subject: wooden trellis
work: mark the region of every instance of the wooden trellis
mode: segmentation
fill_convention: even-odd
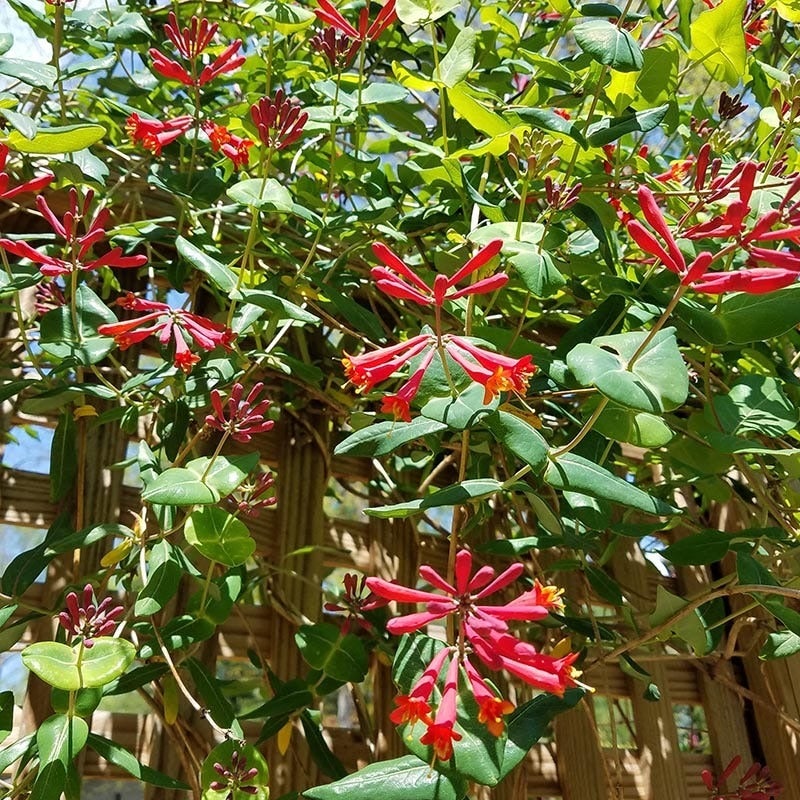
[[[786,786],[786,797],[800,797],[800,772],[797,749],[800,732],[800,657],[767,663],[738,646],[730,659],[686,657],[665,646],[640,659],[660,691],[660,700],[643,699],[644,684],[629,677],[615,660],[595,667],[585,677],[597,694],[556,720],[553,738],[534,747],[525,763],[501,786],[479,796],[502,798],[562,798],[566,800],[698,800],[709,796],[699,777],[704,768],[720,771],[735,754],[743,755],[743,769],[755,758],[767,760],[775,777]],[[344,568],[410,581],[420,561],[444,568],[447,544],[441,536],[418,533],[408,520],[338,519],[323,513],[324,497],[330,483],[367,485],[373,475],[370,460],[332,457],[331,423],[321,411],[301,419],[290,419],[252,444],[279,476],[279,506],[250,523],[259,553],[269,564],[289,566],[266,590],[264,605],[242,606],[197,655],[212,670],[217,659],[241,658],[249,647],[267,657],[278,675],[292,675],[299,665],[297,650],[288,646],[300,617],[315,619],[321,616],[321,596],[308,591],[332,568]],[[674,578],[661,575],[645,558],[636,541],[630,538],[614,557],[613,574],[631,599],[633,617],[644,624],[654,605],[657,585],[686,596],[697,592],[711,580],[705,568],[682,568]],[[371,669],[376,728],[369,732],[346,728],[330,730],[333,749],[348,768],[405,752],[388,719],[394,693],[387,667],[376,662]],[[177,732],[166,728],[156,716],[96,712],[91,727],[137,753],[144,762],[175,775],[187,767],[174,743]],[[104,489],[86,498],[86,520],[130,522],[129,511],[137,511],[138,490],[122,485],[122,471],[109,471],[107,466],[121,459],[126,445],[105,427],[91,442],[94,474],[86,477]],[[6,524],[34,529],[48,528],[59,510],[49,502],[49,476],[7,469],[0,476],[0,517]],[[269,746],[274,797],[322,780],[302,746],[288,759]],[[710,754],[681,750],[674,706],[703,708],[711,750]],[[635,746],[612,748],[596,708],[614,708],[620,703],[630,710]],[[23,736],[50,714],[48,687],[31,684],[28,703],[16,721],[16,733]],[[46,583],[33,585],[24,598],[33,605],[51,606],[65,582],[77,580],[69,564],[54,567]],[[91,777],[123,777],[118,771],[89,754],[84,773]],[[583,585],[568,589],[573,613],[597,605]],[[53,635],[48,622],[29,627],[18,646]],[[187,708],[184,727],[211,743],[214,737]],[[103,553],[83,554],[80,570],[88,572]],[[757,614],[739,642],[760,635]],[[318,547],[311,554],[284,559],[296,549],[313,544]],[[180,793],[148,789],[148,798],[179,797]],[[735,529],[736,521],[720,513],[719,528]],[[669,534],[678,539],[680,527]]]

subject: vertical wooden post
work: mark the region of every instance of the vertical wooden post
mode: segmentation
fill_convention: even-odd
[[[657,663],[648,663],[647,667],[662,696],[656,702],[643,699],[641,685],[631,685],[631,697],[636,727],[639,765],[643,780],[646,800],[689,800],[683,763],[679,749],[677,732],[669,690],[666,667]],[[613,566],[615,578],[631,597],[641,600],[637,610],[640,617],[645,617],[651,612],[654,602],[648,578],[649,567],[638,544],[631,540],[620,543]]]
[[[746,766],[753,761],[742,699],[727,685],[736,681],[731,662],[721,659],[708,670],[702,668],[698,671],[700,691],[716,770],[721,773],[735,755],[740,755]],[[707,568],[703,566],[682,567],[677,572],[678,585],[683,596],[694,596],[700,593],[710,582]],[[679,541],[690,533],[678,526],[671,531],[674,540]]]
[[[389,580],[397,580],[402,584],[413,586],[417,580],[418,558],[418,547],[416,531],[412,522],[404,519],[390,520],[370,518],[369,528],[371,563],[370,574]],[[391,665],[376,662],[373,675],[373,691],[376,758],[389,759],[405,755],[407,751],[389,718],[389,714],[395,708],[394,699],[397,693],[391,677]]]
[[[325,521],[323,501],[330,477],[329,420],[324,413],[305,413],[302,420],[286,418],[275,432],[280,441],[277,477],[276,539],[277,568],[283,570],[272,586],[273,607],[271,640],[275,645],[270,656],[273,671],[283,681],[305,674],[309,669],[294,644],[294,635],[301,620],[317,621],[321,613],[321,585],[323,574],[323,558],[322,547],[325,541]],[[277,797],[292,791],[301,791],[320,782],[318,772],[302,736],[300,726],[296,726],[286,756],[280,755],[274,737],[268,748],[271,796]],[[307,554],[285,558],[302,547],[312,548]]]

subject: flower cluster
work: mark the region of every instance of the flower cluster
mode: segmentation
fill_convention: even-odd
[[[784,787],[772,778],[768,767],[762,765],[755,761],[739,780],[737,788],[733,790],[724,789],[724,785],[743,760],[738,754],[731,761],[716,780],[708,769],[702,771],[701,777],[705,786],[711,794],[711,800],[772,800],[782,794]]]
[[[308,115],[289,99],[283,89],[277,89],[274,98],[264,97],[251,106],[251,117],[263,145],[274,150],[282,150],[295,142],[300,136],[308,119]]]
[[[371,24],[369,18],[369,3],[362,8],[359,18],[358,30],[350,22],[349,23],[329,0],[319,0],[319,7],[316,12],[318,18],[352,39],[357,41],[359,45],[366,41],[375,41],[398,18],[395,8],[396,0],[388,0]]]
[[[87,584],[82,591],[82,604],[75,592],[68,593],[65,598],[66,610],[59,613],[58,618],[61,625],[70,637],[82,639],[85,648],[92,648],[95,638],[112,634],[116,628],[119,617],[123,614],[124,608],[120,606],[112,607],[113,600],[107,596],[98,604],[91,584]]]
[[[192,17],[189,26],[181,29],[174,12],[170,12],[169,21],[164,27],[165,33],[182,57],[190,63],[190,71],[176,61],[168,58],[156,48],[150,49],[149,54],[153,60],[153,68],[162,76],[189,86],[203,86],[221,74],[232,72],[243,64],[245,60],[244,56],[238,54],[243,42],[238,39],[234,41],[211,63],[207,65],[198,73],[197,59],[210,44],[219,27],[217,23],[211,23],[205,18]]]
[[[324,54],[332,68],[338,71],[346,69],[351,65],[360,45],[359,40],[351,39],[347,34],[338,32],[334,27],[329,27],[314,35],[309,41],[310,48]]]
[[[254,385],[244,400],[243,397],[244,389],[243,384],[236,382],[230,392],[227,403],[223,405],[222,397],[218,389],[213,389],[210,394],[211,403],[214,413],[206,417],[205,424],[212,429],[227,433],[234,440],[243,443],[251,441],[253,435],[270,431],[274,426],[274,421],[265,417],[271,403],[267,398],[260,399],[264,386],[260,382]]]
[[[411,358],[421,357],[418,365],[396,393],[383,396],[381,410],[407,422],[411,420],[410,405],[419,390],[426,371],[439,351],[437,337],[431,334],[421,334],[405,342],[382,348],[357,356],[346,355],[342,360],[347,377],[361,393],[369,391],[377,384],[390,378],[405,366]],[[502,392],[510,391],[521,394],[525,391],[529,380],[536,370],[530,355],[514,359],[484,348],[463,337],[448,334],[441,337],[443,352],[459,365],[470,379],[484,387],[484,404],[488,403]]]
[[[139,114],[134,112],[126,119],[126,130],[132,141],[140,144],[155,155],[160,155],[163,147],[173,142],[179,138],[191,128],[193,124],[192,116],[184,115],[168,120],[142,119]]]
[[[490,292],[503,287],[508,281],[508,277],[503,271],[477,281],[459,290],[452,291],[456,285],[484,266],[501,251],[503,244],[502,240],[493,240],[482,248],[449,278],[442,274],[436,276],[433,287],[428,286],[417,273],[405,264],[389,247],[382,243],[375,243],[372,248],[374,253],[385,266],[372,268],[371,274],[379,288],[385,293],[395,298],[409,300],[421,305],[441,307],[446,300],[454,300],[471,295]]]
[[[249,159],[249,149],[255,144],[251,139],[233,134],[224,126],[219,125],[211,121],[205,121],[201,127],[208,137],[214,152],[220,152],[230,160],[237,169],[248,165]]]
[[[680,277],[681,283],[702,292],[713,294],[735,291],[757,294],[769,292],[793,284],[800,272],[800,251],[761,246],[766,243],[800,241],[800,203],[791,204],[800,187],[800,177],[789,188],[779,208],[762,212],[753,223],[748,222],[758,165],[751,161],[742,161],[726,175],[713,177],[708,187],[710,194],[707,202],[719,201],[735,191],[737,198],[729,201],[723,212],[683,230],[681,235],[688,240],[727,240],[722,249],[715,252],[703,250],[688,264],[651,190],[645,186],[639,187],[638,200],[649,229],[634,218],[627,222],[628,233],[638,246]],[[747,253],[747,267],[732,271],[708,271],[714,262],[722,261],[733,252]],[[704,147],[697,159],[695,187],[703,187],[709,164],[708,149]]]
[[[386,599],[379,597],[373,592],[367,589],[367,579],[364,575],[360,578],[354,573],[346,573],[343,579],[344,593],[339,597],[337,602],[327,602],[323,605],[325,610],[332,613],[346,613],[347,615],[341,626],[342,635],[347,635],[351,630],[354,623],[366,631],[372,631],[372,625],[362,617],[364,613],[386,606],[388,602]]]
[[[366,584],[375,595],[389,601],[424,604],[426,610],[394,618],[387,623],[387,631],[396,635],[418,631],[431,623],[452,615],[456,618],[459,646],[445,647],[437,652],[409,693],[396,698],[397,707],[390,718],[397,724],[423,722],[427,728],[420,741],[431,745],[439,760],[448,760],[452,754],[453,742],[460,740],[461,734],[455,730],[458,687],[461,666],[466,676],[468,687],[479,707],[479,719],[493,735],[500,735],[504,727],[503,716],[511,712],[512,706],[497,695],[472,664],[473,655],[491,670],[505,670],[532,686],[560,696],[570,687],[576,685],[574,663],[578,654],[571,653],[559,658],[539,652],[535,646],[516,637],[509,629],[509,621],[538,621],[563,605],[560,600],[561,590],[535,582],[534,587],[506,604],[488,605],[483,600],[511,585],[524,572],[524,564],[516,563],[497,575],[492,567],[484,566],[473,573],[472,555],[462,548],[456,555],[454,585],[429,566],[421,566],[419,575],[437,591],[419,590],[376,578],[368,578]],[[448,665],[438,708],[432,717],[431,701],[434,689],[444,666]]]
[[[242,514],[248,517],[257,518],[263,509],[274,506],[277,502],[277,498],[272,493],[275,481],[272,472],[268,471],[257,472],[255,477],[251,476],[238,486],[236,490],[225,498],[227,505],[237,514]]]
[[[46,187],[51,183],[54,178],[53,173],[47,172],[38,177],[14,186],[10,186],[11,178],[6,170],[6,166],[9,153],[9,149],[7,145],[0,143],[0,200],[10,200],[21,193],[30,192],[37,192]]]
[[[444,359],[448,357],[459,366],[470,379],[484,387],[484,403],[488,403],[502,392],[510,391],[521,394],[525,391],[529,380],[536,370],[529,355],[517,359],[504,356],[480,346],[470,339],[452,334],[438,335],[423,333],[403,342],[357,356],[346,355],[342,360],[347,378],[356,386],[358,392],[366,392],[403,369],[413,357],[419,359],[417,366],[396,393],[384,396],[381,411],[410,422],[410,405],[419,390],[423,378],[437,353]],[[456,288],[459,283],[483,267],[501,251],[502,240],[493,240],[482,248],[450,277],[438,274],[431,287],[386,245],[379,243],[373,244],[373,251],[385,266],[372,268],[371,273],[381,291],[395,298],[408,300],[423,306],[434,306],[437,312],[446,302],[499,289],[507,283],[509,277],[503,272],[495,273],[460,289]]]
[[[210,788],[214,791],[227,791],[226,800],[232,800],[237,796],[237,792],[249,795],[254,795],[258,793],[258,787],[251,782],[258,774],[258,768],[247,768],[247,759],[237,751],[232,752],[230,767],[227,767],[218,761],[213,764],[213,770],[223,779],[210,782]]]
[[[103,208],[90,218],[90,208],[94,195],[90,189],[82,199],[74,186],[69,193],[69,208],[61,219],[54,214],[43,195],[37,196],[36,203],[40,212],[56,234],[65,241],[64,249],[66,258],[59,258],[38,251],[25,242],[0,238],[0,247],[16,256],[26,258],[40,265],[41,274],[48,276],[56,276],[69,274],[76,270],[89,271],[102,267],[133,268],[144,265],[148,259],[145,255],[123,256],[121,247],[113,248],[100,257],[87,260],[87,254],[108,235],[105,229],[111,215],[107,208]]]
[[[193,342],[200,350],[210,351],[219,346],[229,350],[235,335],[230,329],[196,314],[180,309],[173,308],[165,303],[138,298],[130,292],[115,301],[115,305],[131,311],[146,311],[144,315],[137,318],[99,326],[98,331],[101,335],[113,337],[120,348],[125,349],[155,334],[164,346],[174,341],[174,365],[188,373],[201,357],[190,351],[187,339]]]

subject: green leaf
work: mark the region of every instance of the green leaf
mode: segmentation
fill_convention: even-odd
[[[592,146],[599,147],[614,142],[626,134],[634,132],[646,132],[652,130],[661,124],[669,109],[669,103],[657,107],[613,118],[605,118],[590,125],[587,131],[587,139]]]
[[[145,487],[142,493],[142,499],[154,504],[185,506],[199,504],[212,504],[218,502],[220,498],[219,494],[201,481],[196,473],[186,468],[169,468],[159,475]]]
[[[235,273],[226,265],[218,261],[194,245],[182,236],[177,236],[176,241],[176,247],[180,255],[194,267],[210,278],[212,283],[222,292],[230,295],[236,291],[238,282]]]
[[[628,364],[648,336],[647,332],[635,332],[595,338],[591,344],[578,344],[566,357],[567,364],[579,383],[584,386],[594,385],[608,398],[623,406],[642,411],[658,413],[677,408],[685,402],[688,392],[688,371],[677,345],[674,328],[667,328],[658,332],[629,369]]]
[[[642,447],[658,447],[668,443],[673,437],[673,433],[662,417],[647,413],[634,411],[609,403],[599,416],[595,424],[594,429],[608,438]]]
[[[707,631],[699,610],[695,609],[677,620],[666,634],[662,634],[659,638],[663,640],[669,637],[673,633],[688,644],[697,655],[705,655],[712,649],[713,643]],[[688,601],[670,593],[660,584],[657,588],[656,608],[649,618],[649,625],[654,628],[664,623],[688,605]]]
[[[10,50],[13,45],[14,41],[14,36],[10,33],[5,32],[0,34],[0,55],[3,55]]]
[[[434,21],[460,6],[460,0],[398,0],[396,7],[397,16],[402,23],[409,25],[420,26],[425,23]]]
[[[321,670],[336,680],[344,682],[357,682],[363,680],[368,668],[368,659],[366,650],[360,639],[351,633],[341,638],[339,628],[329,623],[318,623],[313,625],[302,625],[295,635],[295,640],[303,658],[312,668]]]
[[[584,568],[584,572],[591,586],[599,597],[614,605],[623,605],[623,596],[618,583],[601,569],[587,564]]]
[[[88,746],[104,759],[110,763],[120,768],[137,779],[158,787],[181,791],[189,791],[190,787],[182,781],[175,779],[145,765],[141,764],[131,752],[115,742],[95,733],[90,733],[87,742]]]
[[[134,613],[138,616],[150,616],[158,613],[175,594],[179,587],[183,571],[180,564],[173,555],[171,546],[165,540],[161,540],[151,549],[149,572],[146,583],[138,594],[134,607]]]
[[[8,109],[2,108],[2,114],[8,121],[14,129],[27,139],[30,140],[36,135],[37,127],[36,121],[27,115]]]
[[[759,657],[763,660],[771,660],[785,658],[794,655],[800,651],[800,635],[788,630],[770,633],[760,652]]]
[[[168,668],[166,664],[162,663],[152,663],[135,668],[127,672],[111,683],[104,688],[104,696],[110,696],[128,693],[146,685],[153,681],[157,680],[167,672]]]
[[[416,417],[409,423],[390,421],[374,423],[351,434],[336,446],[334,455],[366,456],[373,457],[388,454],[402,445],[422,437],[438,433],[447,429],[447,424],[423,417]]]
[[[570,452],[551,458],[544,476],[545,482],[558,489],[572,491],[600,499],[610,500],[657,516],[665,516],[679,513],[677,509],[654,497],[589,460]]]
[[[14,58],[0,57],[0,74],[20,81],[30,86],[49,90],[53,90],[58,74],[55,67],[40,62]],[[11,142],[9,137],[8,144],[14,149],[18,149]]]
[[[0,774],[5,773],[11,765],[23,756],[35,742],[34,734],[30,734],[12,743],[4,748],[0,749]]]
[[[785,333],[800,323],[800,283],[770,293],[757,295],[742,293],[726,295],[720,303],[720,318],[726,329],[728,341],[734,344],[743,344],[763,341]]]
[[[267,290],[255,288],[241,292],[242,298],[245,302],[255,305],[272,313],[279,321],[286,320],[296,320],[303,323],[318,324],[320,321],[317,316],[295,304]]]
[[[185,523],[184,532],[187,542],[192,545],[205,557],[231,567],[243,564],[251,557],[255,550],[256,544],[245,524],[223,509],[216,507],[206,507],[193,511]]]
[[[305,790],[304,796],[313,800],[374,800],[379,797],[383,800],[462,800],[466,790],[466,783],[459,779],[448,777],[432,769],[430,765],[412,754],[401,758],[372,764],[347,777],[330,784]]]
[[[30,645],[23,650],[21,656],[26,667],[48,684],[57,688],[71,691],[83,688],[102,687],[119,677],[130,665],[135,657],[135,648],[129,641],[111,637],[98,637],[93,640],[93,647],[87,648],[78,643],[72,647],[56,642],[40,642]],[[80,669],[78,663],[79,654],[81,658]]]
[[[531,246],[520,248],[520,252],[511,259],[526,287],[537,297],[543,298],[551,296],[566,284],[566,280],[560,271],[556,268],[551,256],[548,252],[539,250],[538,246]]]
[[[466,84],[462,82],[448,90],[447,95],[448,100],[455,111],[474,128],[492,137],[505,133],[510,130],[510,125],[498,114],[490,110],[476,97],[474,92],[468,88]]]
[[[32,154],[52,155],[73,152],[83,150],[99,142],[107,133],[106,128],[101,125],[90,123],[58,127],[54,127],[38,131],[34,137],[30,139],[25,137],[22,133],[14,131],[9,134],[7,141],[9,147],[21,153]]]
[[[485,420],[486,425],[498,441],[506,447],[515,455],[532,468],[534,474],[540,473],[547,463],[548,449],[547,442],[535,428],[516,415],[500,410],[495,414],[488,416]]]
[[[245,800],[250,797],[259,800],[269,800],[269,770],[266,760],[255,746],[229,739],[213,748],[203,762],[200,775],[202,787],[202,800]],[[246,785],[256,787],[253,793],[236,790],[231,791],[227,786],[221,789],[212,789],[211,785],[219,780],[220,776],[214,767],[214,763],[220,763],[227,768],[231,768],[234,751],[238,753],[242,764],[247,769],[256,769],[257,773],[252,777]]]
[[[0,742],[4,741],[13,730],[14,693],[10,691],[0,692]]]
[[[227,496],[237,488],[257,466],[259,462],[259,455],[256,451],[239,456],[217,456],[209,468],[210,459],[206,457],[195,459],[188,463],[186,468],[200,479],[221,498]]]
[[[294,204],[290,191],[275,179],[271,178],[264,180],[260,178],[242,180],[228,189],[227,194],[232,200],[243,205],[261,209],[273,210],[281,212],[289,212],[293,210]]]
[[[747,51],[742,20],[746,5],[746,0],[723,0],[713,8],[704,10],[690,26],[692,47],[689,53],[689,58],[701,63],[713,78],[726,82],[731,86],[737,85],[746,71],[747,61]]]
[[[531,748],[535,744],[547,733],[550,722],[558,715],[576,706],[586,692],[580,689],[569,689],[565,693],[562,699],[550,694],[543,693],[519,707],[509,716],[507,723],[507,737],[500,775],[501,779],[508,775],[527,755]]]
[[[88,724],[78,716],[54,715],[43,722],[36,733],[36,740],[40,763],[40,767],[30,796],[31,800],[58,800],[64,790],[70,763],[85,746],[88,736]]]
[[[780,383],[771,377],[760,375],[749,375],[741,378],[733,385],[727,395],[715,395],[712,401],[716,416],[726,434],[737,435],[753,432],[766,436],[779,437],[787,433],[795,427],[798,419],[797,409],[782,391]]]
[[[679,566],[700,565],[707,565],[721,560],[730,549],[731,541],[735,534],[717,530],[706,530],[700,533],[688,536],[673,543],[659,553],[674,564]]]
[[[627,31],[604,19],[588,19],[577,24],[573,31],[576,42],[581,48],[585,52],[599,63],[621,72],[640,71],[643,65],[643,58],[642,53],[637,43]]]
[[[561,134],[567,135],[586,149],[587,143],[581,131],[575,124],[548,108],[532,108],[524,106],[512,106],[508,109],[526,123],[543,130]]]
[[[472,28],[465,28],[460,30],[453,44],[439,64],[439,71],[433,77],[436,82],[448,87],[452,87],[464,80],[473,68],[477,39],[477,32]]]
[[[300,31],[312,24],[316,18],[312,11],[297,4],[287,3],[282,0],[263,0],[243,8],[243,19],[250,25],[254,19],[261,18],[269,20],[274,23],[276,32],[284,36]]]
[[[408,95],[408,91],[405,87],[391,83],[383,83],[375,82],[373,83],[368,83],[363,89],[361,96],[362,105],[378,105],[398,103],[404,101]]]
[[[218,679],[209,673],[206,667],[194,658],[188,658],[182,662],[188,669],[200,697],[216,723],[226,729],[233,729],[234,734],[243,737],[243,733],[240,725],[236,719],[236,714],[232,704],[224,694]]]
[[[45,314],[41,322],[41,347],[46,353],[61,359],[73,358],[80,364],[86,366],[98,363],[115,347],[113,338],[98,335],[97,330],[100,325],[117,322],[115,315],[86,284],[81,284],[76,291],[75,302],[79,328],[75,330],[69,305],[59,307]]]
[[[53,502],[61,499],[72,489],[77,469],[76,427],[73,415],[69,406],[60,417],[51,445],[50,462],[51,489],[50,495]]]
[[[309,749],[314,761],[323,773],[334,780],[342,779],[347,776],[347,771],[338,758],[332,751],[322,733],[321,726],[313,721],[309,712],[307,710],[300,714],[300,719]]]
[[[295,679],[282,685],[271,699],[257,708],[242,715],[240,719],[258,719],[285,716],[312,705],[314,701],[314,695],[303,680]]]
[[[472,427],[497,409],[499,405],[499,398],[495,398],[487,404],[483,404],[484,390],[482,386],[473,383],[456,398],[451,396],[434,398],[425,404],[421,410],[422,417],[441,423],[454,430],[462,430]]]

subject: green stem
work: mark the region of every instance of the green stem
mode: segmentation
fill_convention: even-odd
[[[436,33],[435,24],[431,22],[430,27],[430,32],[432,43],[434,67],[434,79],[439,85],[439,113],[441,125],[443,141],[443,148],[445,156],[449,156],[449,149],[447,127],[447,110],[446,87],[441,83],[440,70],[440,66]]]
[[[66,124],[66,100],[62,80],[60,61],[62,49],[65,14],[65,8],[62,4],[55,5],[55,15],[52,47],[53,51],[52,55],[51,64],[56,69],[56,82],[58,87],[60,107],[60,115],[62,125]]]
[[[519,206],[516,223],[515,236],[515,241],[520,241],[523,222],[529,187],[530,179],[526,172],[525,178],[523,178]]]

